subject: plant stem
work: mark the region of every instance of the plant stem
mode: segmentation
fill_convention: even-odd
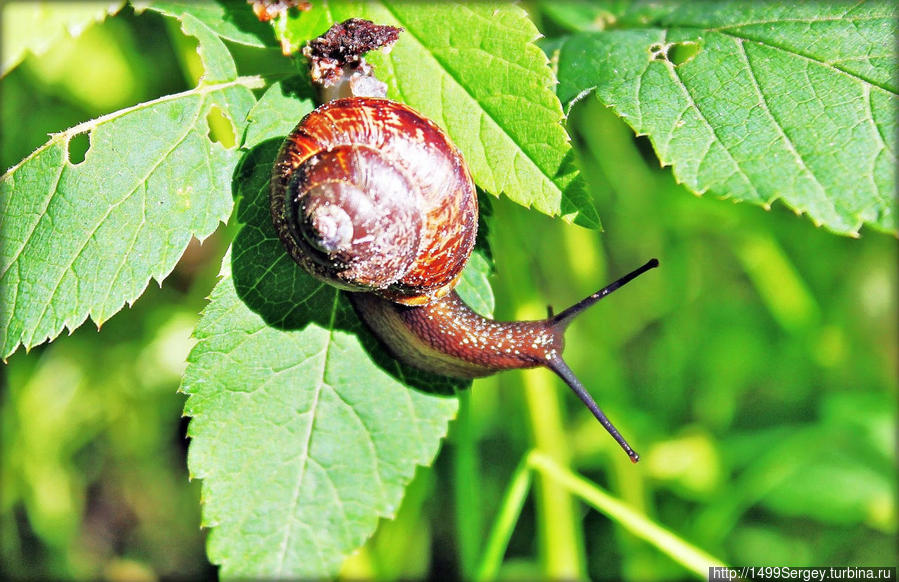
[[[453,466],[454,478],[453,482],[455,514],[461,575],[462,579],[468,580],[472,578],[481,544],[481,512],[479,490],[479,475],[475,437],[471,422],[470,407],[470,390],[459,391],[459,412],[453,426],[453,441],[454,445]]]
[[[568,491],[554,480],[542,476],[537,485],[536,505],[539,553],[542,566],[542,573],[546,578],[571,580],[583,578],[585,570],[580,525],[576,517],[574,501]],[[560,465],[567,465],[570,458],[561,416],[560,397],[563,393],[553,377],[543,370],[535,370],[522,373],[529,421],[532,429],[534,448],[541,451]]]
[[[515,526],[519,518],[532,483],[532,472],[526,461],[526,456],[519,464],[512,476],[499,507],[498,513],[491,530],[479,565],[474,575],[474,580],[482,581],[495,579],[504,557]]]
[[[722,562],[683,540],[668,530],[658,525],[609,494],[593,483],[575,474],[540,451],[532,451],[527,458],[528,465],[583,499],[636,536],[647,541],[669,556],[675,561],[702,578],[707,578],[711,566],[725,566]]]

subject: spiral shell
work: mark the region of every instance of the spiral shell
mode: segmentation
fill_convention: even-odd
[[[275,227],[290,256],[312,275],[341,288],[358,291],[370,291],[385,298],[408,305],[427,304],[452,290],[473,248],[476,236],[478,210],[476,192],[461,154],[438,126],[407,106],[384,98],[354,97],[328,102],[307,115],[286,139],[273,166],[271,185],[271,211]]]

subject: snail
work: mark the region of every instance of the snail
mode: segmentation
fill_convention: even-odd
[[[483,317],[470,309],[453,289],[473,249],[477,230],[478,207],[475,188],[462,156],[440,127],[408,106],[385,98],[350,97],[329,101],[304,117],[282,145],[272,170],[270,205],[274,226],[289,255],[311,275],[346,291],[359,316],[399,361],[421,369],[456,378],[476,378],[509,369],[545,366],[557,374],[577,395],[635,463],[639,456],[618,432],[562,359],[563,331],[577,314],[629,281],[659,264],[656,258],[564,311],[537,321],[500,322]]]

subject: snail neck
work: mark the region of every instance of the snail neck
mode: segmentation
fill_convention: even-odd
[[[499,322],[479,315],[463,302],[454,290],[443,297],[426,305],[414,307],[397,304],[367,293],[350,293],[349,297],[360,316],[399,360],[409,365],[452,377],[469,378],[486,376],[501,370],[545,366],[552,357],[561,357],[563,339],[560,331],[554,328],[549,320],[508,322]]]

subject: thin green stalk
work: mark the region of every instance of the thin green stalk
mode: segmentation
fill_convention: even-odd
[[[474,580],[482,581],[495,579],[502,562],[515,526],[519,518],[532,483],[532,472],[526,461],[526,456],[515,470],[501,502],[497,516],[488,538],[480,563],[474,575]]]
[[[763,302],[775,320],[788,332],[793,332],[808,328],[820,320],[820,308],[804,280],[774,236],[768,232],[743,235],[734,247],[737,256]]]
[[[536,489],[536,511],[539,551],[543,573],[546,578],[571,580],[583,578],[585,573],[583,546],[580,527],[573,498],[567,490],[551,479],[541,476]],[[562,414],[559,398],[564,387],[555,382],[547,371],[530,371],[522,374],[529,422],[532,428],[534,448],[542,451],[559,465],[568,464],[570,454],[562,419]]]
[[[675,561],[702,578],[707,578],[710,566],[725,566],[722,562],[683,540],[666,529],[658,525],[589,481],[575,474],[539,451],[532,451],[527,458],[528,465],[542,474],[583,499],[636,536],[652,544]]]
[[[453,486],[455,501],[455,514],[460,564],[462,578],[467,580],[472,578],[481,544],[482,523],[481,518],[479,475],[475,438],[471,424],[470,407],[470,390],[459,391],[459,411],[453,426],[453,441],[454,445],[453,466],[454,477]]]

